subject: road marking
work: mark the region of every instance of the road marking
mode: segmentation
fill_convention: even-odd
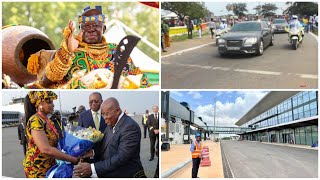
[[[211,43],[205,44],[195,47],[187,49],[172,53],[167,55],[161,56],[161,59],[176,55],[182,54],[182,53],[198,49],[209,45],[215,44],[215,42],[213,42]]]
[[[208,69],[226,71],[230,71],[246,73],[268,75],[281,76],[279,75],[297,76],[304,79],[318,79],[318,75],[310,74],[291,73],[286,73],[270,71],[253,70],[243,69],[234,69],[221,67],[205,66],[197,65],[193,64],[189,64],[171,63],[166,61],[162,61],[162,64],[169,65],[173,64],[174,65],[182,66],[187,67],[193,67],[203,69]]]
[[[227,163],[229,167],[230,173],[231,171],[232,178],[234,178],[234,176],[233,172],[231,168],[231,166],[229,162],[226,154],[224,150],[223,151],[223,147],[222,149],[223,153],[226,159]],[[222,144],[220,141],[220,145],[222,148],[221,144]]]
[[[295,74],[297,75],[301,77],[301,78],[312,79],[318,79],[318,76],[317,75],[305,74]]]
[[[258,74],[273,75],[280,75],[283,73],[279,72],[265,71],[256,70],[252,70],[238,69],[234,69],[234,71],[238,72],[242,72],[251,73]]]
[[[318,36],[317,36],[313,33],[310,31],[309,30],[309,34],[312,35],[318,42]]]

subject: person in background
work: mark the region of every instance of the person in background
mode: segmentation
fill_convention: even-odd
[[[198,172],[200,164],[202,157],[202,151],[203,145],[201,141],[201,137],[200,133],[197,132],[195,135],[196,139],[194,142],[192,142],[190,149],[192,156],[192,178],[198,178]]]
[[[153,114],[149,115],[148,118],[149,137],[150,139],[150,150],[151,156],[149,160],[150,161],[152,161],[154,159],[155,151],[155,146],[156,142],[159,138],[159,109],[157,105],[154,105],[153,108]]]
[[[213,19],[212,17],[209,23],[208,22],[210,30],[212,39],[213,39],[214,33],[215,28],[216,30],[215,21],[214,23]]]
[[[165,48],[171,47],[170,46],[170,42],[169,31],[170,29],[166,20],[163,20],[162,26],[164,35],[163,34],[164,38],[164,44]]]
[[[192,39],[192,36],[194,25],[191,19],[189,19],[187,25],[188,35],[188,39]]]
[[[150,111],[146,110],[145,113],[142,118],[142,123],[144,131],[144,138],[146,138],[147,133],[148,129],[148,125],[147,120],[148,120],[149,112]]]
[[[21,117],[20,122],[18,126],[18,136],[20,143],[20,145],[24,146],[23,147],[24,157],[26,154],[27,144],[27,140],[26,136],[25,127],[23,120],[23,117],[22,119]]]
[[[90,127],[90,126],[98,130],[103,133],[106,127],[106,125],[104,122],[101,112],[101,103],[103,102],[102,95],[98,92],[93,92],[89,97],[89,103],[90,109],[81,113],[79,116],[79,120],[78,120],[80,128],[81,127],[87,128]]]
[[[52,116],[49,118],[54,122],[55,128],[56,128],[58,133],[59,133],[59,140],[63,138],[64,134],[64,127],[62,123],[61,116],[60,112],[56,110]]]

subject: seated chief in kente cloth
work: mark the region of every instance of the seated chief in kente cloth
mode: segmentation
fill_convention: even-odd
[[[38,81],[30,85],[27,85],[26,88],[54,88],[77,89],[89,89],[110,88],[114,73],[115,68],[114,61],[116,52],[117,44],[109,43],[106,40],[103,35],[106,29],[105,22],[105,16],[102,12],[101,6],[96,6],[94,10],[89,7],[85,8],[82,14],[78,19],[80,29],[80,33],[74,37],[73,33],[75,29],[72,21],[70,20],[68,25],[63,32],[64,38],[61,44],[61,48],[54,52],[54,54],[47,58],[47,62],[43,63],[41,60],[42,56],[47,56],[45,52],[47,50],[42,50],[30,56],[27,67],[28,71],[38,77]],[[122,70],[118,88],[125,88],[129,89],[136,88],[145,88],[150,86],[146,75],[141,72],[139,68],[135,66],[130,56]],[[88,74],[92,75],[85,79],[84,79]]]

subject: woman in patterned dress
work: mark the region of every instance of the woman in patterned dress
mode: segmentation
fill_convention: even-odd
[[[24,170],[27,178],[46,178],[46,173],[52,166],[56,164],[55,159],[66,161],[76,164],[79,162],[79,158],[74,157],[66,154],[62,152],[56,148],[58,143],[59,135],[55,127],[53,122],[46,116],[52,113],[54,108],[53,100],[57,99],[57,95],[53,92],[49,91],[30,91],[25,99],[25,115],[27,120],[26,127],[26,131],[28,142],[28,147],[25,158],[23,162]]]

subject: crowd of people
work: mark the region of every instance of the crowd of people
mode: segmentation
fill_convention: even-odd
[[[146,177],[143,167],[140,160],[141,136],[141,130],[140,125],[123,111],[117,99],[111,97],[103,101],[102,95],[97,92],[93,92],[89,97],[89,105],[90,109],[86,110],[84,106],[80,105],[77,111],[69,115],[67,120],[62,120],[60,111],[53,111],[54,107],[53,101],[58,98],[54,92],[50,91],[30,91],[25,98],[25,120],[21,119],[21,123],[18,127],[18,134],[20,142],[23,146],[25,158],[23,164],[26,177],[31,178],[43,178],[47,176],[46,172],[57,163],[57,160],[68,162],[75,165],[73,177],[96,177],[100,178],[115,177],[129,178],[130,177]],[[98,130],[104,134],[103,139],[95,144],[93,148],[80,157],[74,157],[63,152],[58,149],[58,142],[65,137],[64,128],[70,126],[78,126],[84,128],[92,127]],[[144,137],[145,139],[148,131],[150,142],[150,161],[153,161],[156,154],[158,157],[159,131],[159,119],[158,106],[154,105],[152,114],[147,113],[143,116],[142,123],[144,127]],[[159,157],[158,164],[154,177],[159,177]]]

